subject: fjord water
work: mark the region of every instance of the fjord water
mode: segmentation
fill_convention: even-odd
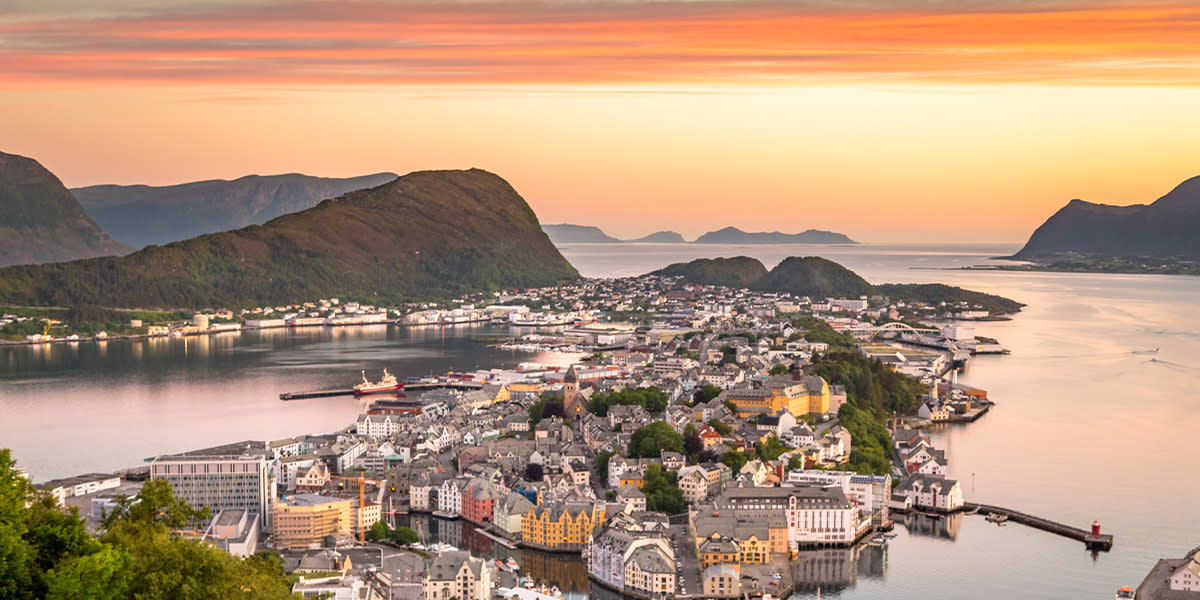
[[[948,526],[919,522],[900,526],[885,555],[867,559],[857,552],[811,554],[811,585],[797,594],[847,598],[1105,598],[1121,585],[1136,585],[1159,556],[1179,556],[1200,542],[1200,522],[1191,513],[1200,491],[1194,459],[1200,447],[1200,320],[1192,305],[1200,295],[1200,277],[966,271],[954,268],[987,263],[989,257],[1013,253],[1019,245],[706,246],[681,244],[581,244],[565,246],[562,253],[587,277],[634,275],[700,256],[754,255],[769,268],[786,256],[819,254],[850,267],[872,282],[942,282],[1008,296],[1029,305],[1011,321],[977,324],[977,334],[998,338],[1013,355],[974,358],[960,381],[987,389],[998,406],[977,423],[936,430],[934,443],[948,450],[951,475],[961,480],[967,499],[1003,505],[1085,528],[1095,518],[1117,539],[1113,551],[1092,557],[1079,543],[1014,524],[999,528],[976,516],[956,519]],[[281,331],[181,340],[148,340],[35,347],[0,347],[0,443],[39,479],[131,466],[153,454],[245,439],[276,438],[303,432],[336,430],[350,423],[362,405],[351,397],[279,402],[279,392],[350,385],[364,368],[369,374],[387,366],[402,377],[455,369],[510,365],[537,357],[491,349],[469,338],[508,332],[484,327],[409,330],[379,326],[333,330]]]

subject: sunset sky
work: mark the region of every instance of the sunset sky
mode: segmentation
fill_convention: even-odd
[[[291,172],[330,176],[479,166],[503,176],[529,201],[543,223],[595,224],[620,237],[673,228],[688,237],[730,224],[749,230],[835,229],[863,241],[1020,241],[1070,198],[1115,204],[1148,203],[1200,171],[1200,8],[1193,2],[1071,2],[894,0],[621,2],[403,1],[4,0],[0,5],[0,150],[35,157],[72,187],[102,183],[170,184],[193,180]]]

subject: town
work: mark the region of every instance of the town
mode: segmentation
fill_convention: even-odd
[[[959,318],[980,318],[979,307],[893,302],[883,297],[817,299],[685,283],[679,279],[644,276],[493,295],[461,298],[451,309],[423,303],[379,326],[442,327],[474,321],[539,328],[494,343],[529,350],[568,349],[562,364],[522,363],[514,367],[409,378],[387,391],[371,394],[368,411],[338,431],[276,440],[244,441],[151,459],[150,464],[113,474],[91,474],[38,484],[62,505],[77,506],[97,528],[147,481],[163,480],[189,505],[212,509],[211,520],[176,533],[204,540],[240,557],[266,550],[280,552],[288,569],[300,576],[293,590],[309,597],[485,600],[495,597],[546,598],[562,594],[541,570],[436,541],[415,519],[462,523],[497,547],[523,549],[525,561],[583,560],[589,583],[631,598],[777,598],[822,582],[795,564],[803,552],[885,547],[898,519],[951,536],[962,511],[976,512],[958,481],[947,478],[947,455],[931,443],[930,429],[978,420],[994,406],[986,391],[957,383],[956,370],[977,353],[1004,353],[997,340],[979,339]],[[306,314],[285,316],[270,309],[217,317],[244,328],[286,326],[290,319],[307,318],[328,327],[386,310],[325,300],[309,303]],[[212,328],[204,312],[184,327]],[[987,513],[1001,525],[1006,514]]]

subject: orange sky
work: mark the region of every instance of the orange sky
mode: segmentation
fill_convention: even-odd
[[[339,177],[383,170],[481,167],[507,177],[545,221],[595,224],[624,237],[672,227],[689,237],[728,224],[756,230],[834,229],[861,240],[1019,240],[1071,197],[1118,204],[1150,202],[1199,170],[1200,10],[1185,2],[870,1],[848,2],[432,2],[256,0],[248,2],[9,0],[0,19],[0,150],[36,157],[71,186],[101,183],[166,183],[258,173],[298,172]]]

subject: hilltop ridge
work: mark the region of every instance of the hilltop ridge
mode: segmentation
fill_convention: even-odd
[[[133,248],[115,241],[91,218],[87,215],[77,200],[55,175],[33,158],[0,152],[0,266],[41,263],[129,253]]]
[[[282,216],[263,224],[147,248],[124,257],[0,269],[0,302],[37,305],[71,305],[85,303],[114,307],[188,307],[274,304],[330,295],[393,300],[492,289],[541,286],[578,278],[578,272],[567,262],[540,229],[536,215],[516,191],[499,176],[477,169],[462,171],[425,171],[412,173],[391,182],[324,201],[311,209]]]

